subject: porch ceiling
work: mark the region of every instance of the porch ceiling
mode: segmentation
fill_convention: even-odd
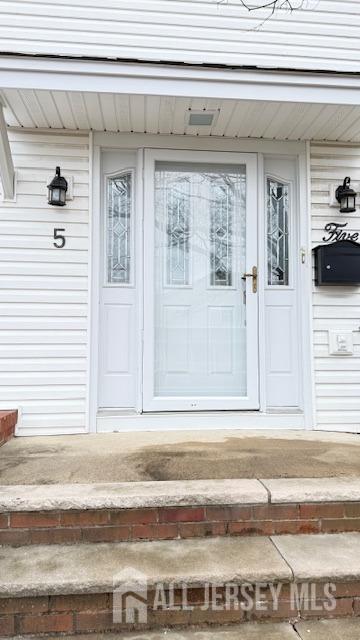
[[[7,125],[14,127],[92,130],[102,131],[217,136],[244,138],[248,137],[284,140],[319,140],[360,142],[360,106],[250,100],[223,100],[162,96],[62,91],[4,89],[1,94],[5,106],[4,113]],[[208,109],[217,112],[212,126],[188,126],[189,109],[196,110]]]

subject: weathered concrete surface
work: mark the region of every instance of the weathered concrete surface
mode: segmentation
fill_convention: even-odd
[[[295,625],[296,632],[291,625],[286,623],[273,624],[269,623],[246,623],[239,626],[203,629],[199,630],[164,630],[156,632],[118,633],[111,633],[70,636],[75,640],[198,640],[330,640],[360,640],[360,619],[337,619],[333,620],[311,621],[301,622]],[[54,640],[59,636],[50,636],[47,640]],[[26,636],[27,640],[31,640],[32,636]],[[13,640],[21,640],[19,636]]]
[[[308,639],[311,640],[360,640],[360,618],[355,619],[348,619],[328,620],[301,622],[295,625],[297,632],[302,640]]]
[[[268,479],[262,481],[270,493],[272,503],[333,502],[356,501],[360,501],[360,478],[329,477],[331,478],[304,478],[300,479],[296,478]]]
[[[282,623],[275,624],[269,623],[262,624],[250,623],[245,623],[240,626],[226,627],[217,627],[200,630],[165,630],[154,632],[149,631],[133,633],[113,633],[70,636],[75,640],[163,640],[166,638],[168,640],[299,640],[299,637],[290,624]],[[50,636],[47,640],[55,640],[55,636]],[[27,636],[27,640],[31,640],[31,636]],[[350,640],[356,640],[355,636]],[[335,638],[331,638],[331,640],[338,640]],[[326,640],[330,640],[329,636]]]
[[[147,580],[148,586],[157,583],[184,582],[191,586],[211,582],[220,583],[233,581],[250,582],[290,581],[292,575],[290,569],[268,538],[222,538],[143,542],[133,543],[65,545],[48,546],[44,545],[18,548],[0,547],[0,597],[32,595],[107,592],[122,584],[133,585],[137,583],[139,573]]]
[[[88,483],[138,481],[253,478],[306,477],[360,477],[360,439],[358,435],[295,431],[204,431],[194,432],[167,432],[125,433],[51,437],[15,438],[0,449],[0,484],[25,484]]]
[[[63,485],[10,485],[0,486],[0,511],[22,511],[66,509],[129,508],[197,505],[264,504],[268,503],[268,492],[258,480],[238,479],[240,480],[214,480],[141,482]]]
[[[161,481],[85,484],[23,485],[0,485],[0,511],[36,511],[80,509],[129,509],[154,507],[246,504],[288,503],[304,503],[343,502],[360,501],[360,478],[341,478],[322,478],[266,479],[261,480],[249,479]]]
[[[296,581],[306,580],[335,581],[360,580],[360,533],[343,533],[339,534],[295,535],[271,536],[275,545],[292,569]]]

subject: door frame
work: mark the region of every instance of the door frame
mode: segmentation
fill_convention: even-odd
[[[299,247],[304,253],[304,261],[299,269],[299,287],[302,295],[301,318],[301,336],[303,348],[301,355],[301,372],[303,387],[303,402],[301,411],[267,411],[266,405],[264,368],[265,354],[265,325],[263,312],[264,273],[259,272],[259,335],[260,353],[259,358],[260,408],[256,411],[174,414],[174,422],[169,424],[169,429],[206,428],[219,429],[233,428],[242,429],[314,429],[316,425],[312,329],[313,325],[312,310],[311,214],[310,143],[253,139],[217,138],[135,133],[124,134],[105,132],[96,132],[89,135],[90,183],[89,228],[89,301],[87,354],[88,358],[87,417],[90,432],[103,431],[127,431],[166,428],[168,414],[141,414],[142,389],[140,379],[138,383],[137,403],[133,411],[110,411],[100,415],[97,402],[98,376],[98,341],[99,337],[100,253],[99,237],[101,221],[101,201],[100,197],[101,175],[101,151],[137,150],[136,182],[135,189],[137,229],[136,235],[137,255],[136,278],[142,277],[143,270],[142,251],[142,225],[144,196],[143,187],[143,157],[145,148],[182,150],[254,153],[258,154],[258,214],[259,256],[264,254],[265,239],[264,232],[265,199],[263,159],[265,155],[296,156],[299,173]],[[142,302],[139,294],[139,312],[137,320],[139,340],[142,341]],[[138,357],[138,372],[142,366],[142,360]]]
[[[143,411],[158,411],[259,410],[259,370],[258,293],[253,294],[251,281],[248,277],[245,282],[247,301],[246,309],[247,325],[247,343],[251,344],[251,356],[246,358],[248,391],[247,396],[218,396],[214,398],[200,395],[192,398],[185,396],[155,397],[154,390],[155,341],[154,336],[155,300],[154,289],[155,277],[154,248],[155,210],[154,187],[155,166],[157,161],[192,163],[204,163],[220,165],[246,165],[246,272],[250,272],[255,265],[262,270],[264,265],[259,265],[257,222],[258,214],[251,219],[250,214],[254,194],[257,201],[257,155],[253,153],[243,153],[216,151],[209,152],[159,149],[146,148],[144,152],[144,208],[146,207],[143,226],[144,249],[143,294],[143,336]]]

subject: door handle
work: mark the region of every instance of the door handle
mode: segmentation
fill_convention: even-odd
[[[243,280],[246,280],[247,277],[251,277],[253,279],[252,282],[252,289],[253,293],[257,293],[257,289],[258,271],[257,266],[253,266],[251,273],[244,273],[242,277]]]

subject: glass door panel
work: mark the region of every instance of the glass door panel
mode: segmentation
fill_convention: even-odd
[[[246,324],[244,283],[241,278],[245,270],[245,196],[246,168],[242,166],[184,165],[157,163],[155,172],[155,396],[223,396],[246,395]]]

